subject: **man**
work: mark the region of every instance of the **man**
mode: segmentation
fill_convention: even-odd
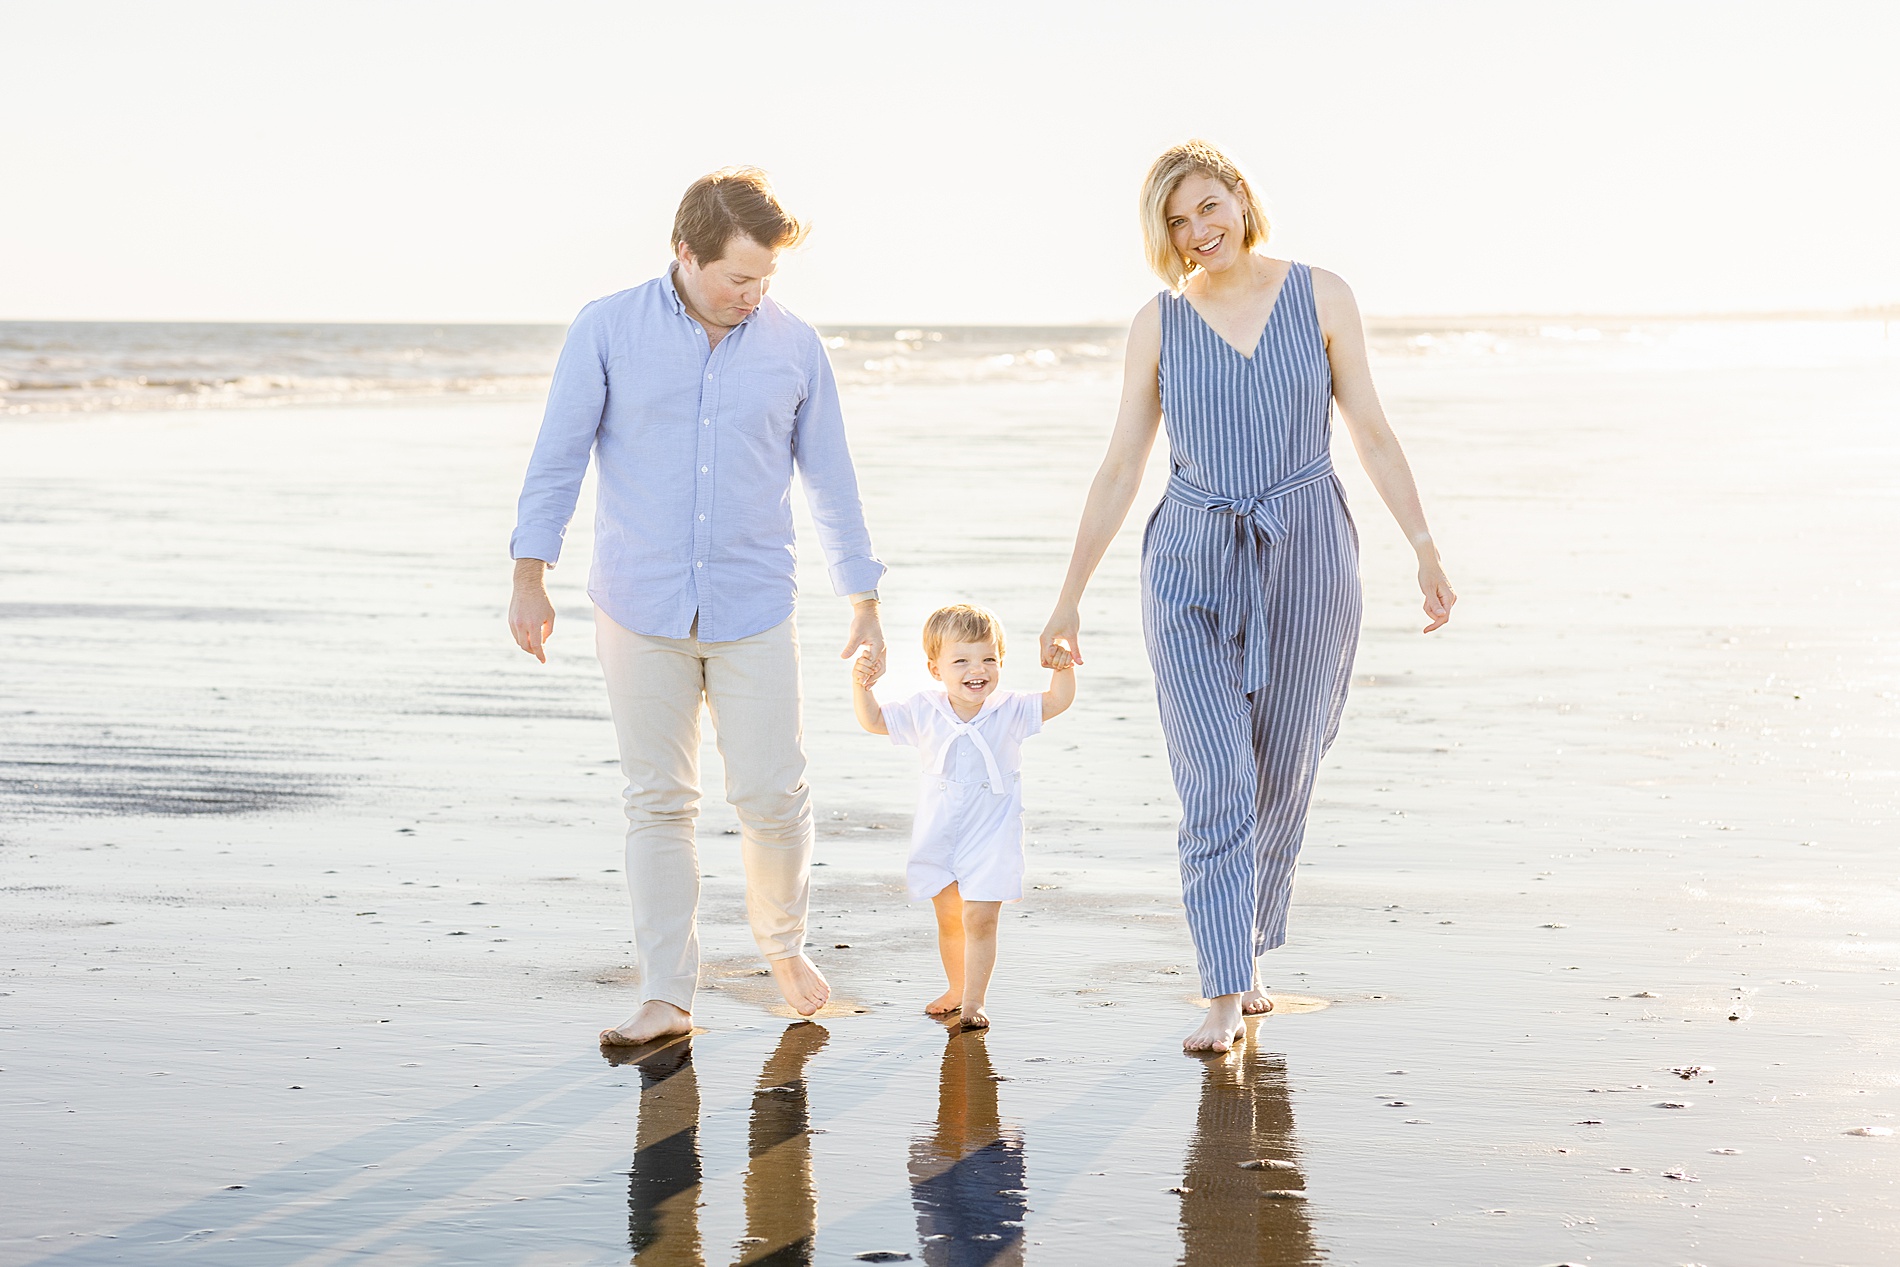
[[[766,296],[780,255],[808,231],[782,208],[761,170],[734,167],[697,180],[681,200],[672,235],[676,259],[664,276],[587,305],[569,329],[524,485],[511,547],[516,569],[509,621],[517,644],[543,662],[555,619],[543,572],[556,563],[591,452],[600,468],[596,544],[590,582],[597,642],[626,781],[626,864],[643,998],[632,1018],[600,1035],[604,1045],[635,1045],[690,1030],[700,956],[695,918],[700,884],[693,830],[699,802],[699,718],[702,699],[711,715],[727,774],[727,798],[739,812],[750,927],[779,989],[798,1014],[811,1015],[828,999],[828,984],[804,953],[813,827],[802,747],[790,484],[795,466],[804,483],[834,588],[854,606],[843,658],[867,648],[874,672],[882,672],[884,651],[875,587],[885,570],[870,548],[831,369],[817,332]]]

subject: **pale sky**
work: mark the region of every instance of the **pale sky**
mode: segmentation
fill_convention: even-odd
[[[508,3],[420,0],[0,3],[0,319],[567,321],[580,304],[658,273],[679,192],[697,174],[732,162],[764,165],[815,236],[781,271],[777,298],[816,322],[1019,323],[1124,320],[1160,286],[1142,264],[1134,200],[1147,165],[1168,144],[1197,134],[1228,148],[1267,197],[1275,251],[1341,272],[1370,313],[1711,311],[1846,307],[1900,302],[1900,3],[1729,0],[1148,3]]]

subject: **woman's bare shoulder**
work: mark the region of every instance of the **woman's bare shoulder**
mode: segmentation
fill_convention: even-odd
[[[1160,298],[1158,294],[1138,310],[1131,322],[1128,333],[1128,345],[1131,350],[1149,345],[1159,346],[1161,335]]]
[[[1315,295],[1322,298],[1351,301],[1353,297],[1351,288],[1342,277],[1328,269],[1316,266],[1309,266],[1309,271]]]

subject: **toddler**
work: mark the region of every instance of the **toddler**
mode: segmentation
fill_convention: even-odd
[[[869,661],[859,661],[854,677],[854,709],[865,730],[920,749],[924,773],[906,875],[911,900],[931,899],[935,907],[940,953],[949,988],[924,1010],[942,1017],[961,1010],[964,1028],[988,1027],[984,1001],[994,966],[1000,905],[1021,899],[1024,867],[1023,806],[1019,773],[1021,742],[1071,705],[1075,692],[1072,655],[1058,645],[1049,690],[1040,693],[999,690],[1004,631],[992,612],[970,605],[954,605],[934,611],[924,625],[923,644],[931,676],[943,685],[880,708],[870,686],[876,676]]]

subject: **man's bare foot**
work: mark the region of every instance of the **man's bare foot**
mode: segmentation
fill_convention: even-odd
[[[801,1016],[810,1016],[819,1010],[829,998],[829,984],[810,959],[801,953],[792,957],[768,961],[768,968],[787,1003]]]
[[[965,1008],[962,1013],[961,1026],[963,1030],[976,1030],[987,1029],[991,1023],[985,1011],[981,1006],[974,1008]]]
[[[616,1027],[601,1031],[599,1041],[604,1046],[637,1046],[670,1036],[689,1034],[693,1028],[691,1014],[669,1003],[657,1000],[651,1000],[641,1005],[631,1018]]]
[[[958,1011],[961,1006],[961,990],[949,989],[937,998],[926,1004],[924,1009],[927,1015],[942,1016]]]
[[[1257,986],[1241,994],[1240,1010],[1243,1015],[1249,1016],[1265,1014],[1273,1010],[1273,1002],[1264,990]]]
[[[1244,1031],[1241,1021],[1241,994],[1233,994],[1211,999],[1207,1016],[1199,1027],[1183,1041],[1183,1050],[1190,1053],[1227,1053],[1238,1043]]]

